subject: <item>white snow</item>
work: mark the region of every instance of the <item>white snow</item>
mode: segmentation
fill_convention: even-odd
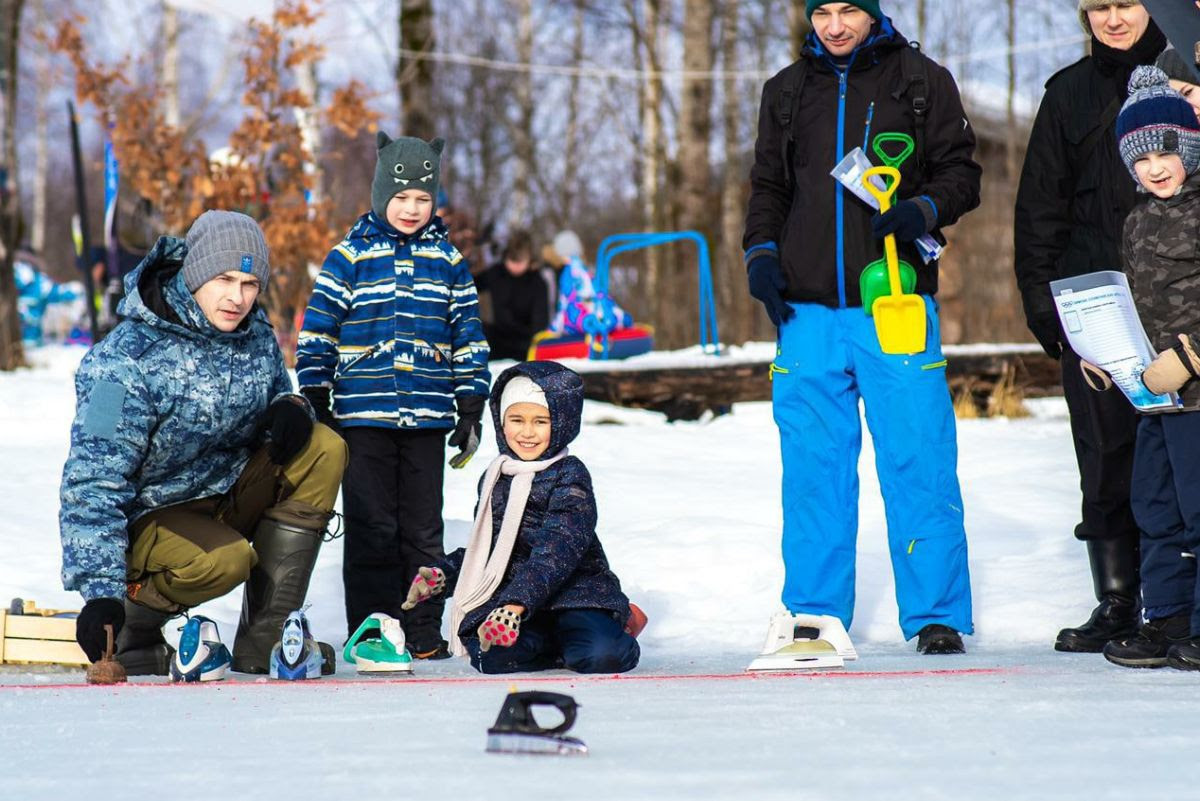
[[[254,798],[723,799],[902,799],[1191,798],[1197,712],[1196,676],[1180,672],[1120,670],[1097,656],[1057,654],[1049,647],[1059,626],[1083,621],[1093,604],[1083,546],[1071,537],[1080,499],[1065,407],[1060,399],[1043,399],[1030,419],[960,421],[960,474],[966,506],[977,631],[963,657],[921,657],[900,638],[869,437],[863,453],[857,611],[851,633],[861,658],[840,675],[751,678],[740,671],[758,648],[779,595],[779,446],[768,403],[736,405],[733,414],[705,422],[667,424],[661,415],[588,402],[583,432],[571,450],[585,460],[596,482],[602,542],[628,593],[649,614],[641,666],[625,679],[596,679],[566,673],[486,679],[461,662],[418,663],[414,679],[357,681],[347,665],[338,672],[345,683],[276,684],[244,678],[211,686],[173,687],[155,679],[113,689],[80,687],[80,671],[0,667],[0,799],[145,798]],[[29,597],[45,607],[78,608],[78,596],[59,589],[58,486],[74,404],[72,377],[81,349],[45,349],[32,353],[38,368],[0,375],[0,601]],[[484,754],[485,732],[510,686],[571,692],[583,705],[574,731],[593,751],[586,759],[518,758]],[[309,596],[315,633],[336,644],[343,638],[339,541],[323,549]],[[447,471],[447,546],[466,539],[477,477],[496,451],[493,441],[462,471]],[[241,601],[237,592],[203,607],[231,642]]]

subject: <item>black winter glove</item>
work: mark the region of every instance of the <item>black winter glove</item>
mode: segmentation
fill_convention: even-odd
[[[775,326],[779,327],[793,316],[794,311],[783,298],[782,293],[787,286],[777,253],[772,250],[760,249],[753,254],[748,269],[749,293],[763,304],[770,319]]]
[[[107,639],[104,625],[112,624],[114,637],[120,632],[125,620],[124,606],[121,601],[107,597],[87,601],[76,620],[76,639],[85,654],[91,662],[98,662],[103,655],[107,644]]]
[[[263,424],[269,435],[268,456],[275,465],[283,466],[293,459],[305,446],[310,439],[314,423],[308,412],[300,402],[284,397],[274,402],[267,409]]]
[[[872,231],[874,236],[881,239],[890,234],[894,234],[897,240],[904,242],[910,242],[927,233],[932,227],[926,212],[932,217],[934,211],[924,201],[911,199],[899,201],[885,214],[875,214],[872,219]]]
[[[1061,330],[1057,316],[1038,318],[1028,321],[1029,328],[1047,355],[1056,360],[1062,359]]]
[[[340,433],[340,427],[332,413],[332,401],[330,388],[321,386],[304,387],[299,391],[307,399],[313,408],[317,421]]]
[[[478,448],[481,440],[482,430],[481,420],[486,400],[482,395],[465,395],[455,398],[458,417],[456,425],[448,440],[449,446],[460,448],[460,452],[450,459],[449,463],[453,469],[460,469],[467,464]]]

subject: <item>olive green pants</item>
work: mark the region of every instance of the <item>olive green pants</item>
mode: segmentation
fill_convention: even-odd
[[[258,559],[251,544],[259,520],[265,516],[312,529],[323,529],[330,517],[348,457],[345,443],[331,428],[317,423],[306,447],[282,468],[270,462],[265,446],[254,454],[232,488],[225,494],[157,509],[141,517],[132,527],[132,545],[127,561],[128,595],[135,602],[160,611],[174,613],[223,595],[244,582]]]

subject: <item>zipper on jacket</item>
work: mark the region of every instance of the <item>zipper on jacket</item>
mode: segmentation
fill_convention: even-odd
[[[840,182],[834,181],[836,197],[835,203],[836,213],[836,259],[839,308],[846,308],[845,271],[844,230],[844,194]],[[849,67],[843,71],[838,69],[839,84],[838,121],[835,165],[844,158],[844,146],[847,78]]]
[[[866,118],[862,149],[865,153],[869,153],[870,132],[872,126],[875,103],[872,100],[869,105]]]

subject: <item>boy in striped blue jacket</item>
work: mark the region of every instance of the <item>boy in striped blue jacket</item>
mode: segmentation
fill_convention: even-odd
[[[461,468],[478,447],[483,409],[489,392],[488,347],[480,321],[476,290],[464,258],[448,241],[446,225],[432,211],[438,188],[443,141],[402,137],[393,141],[380,131],[371,207],[327,256],[305,313],[297,351],[297,381],[322,421],[339,428],[351,452],[342,487],[346,529],[343,568],[348,633],[353,633],[369,614],[380,611],[402,619],[410,649],[417,658],[444,658],[448,653],[440,632],[442,606],[402,613],[400,606],[418,568],[444,558],[442,508],[446,433],[452,429],[449,444],[462,450],[450,463]]]

